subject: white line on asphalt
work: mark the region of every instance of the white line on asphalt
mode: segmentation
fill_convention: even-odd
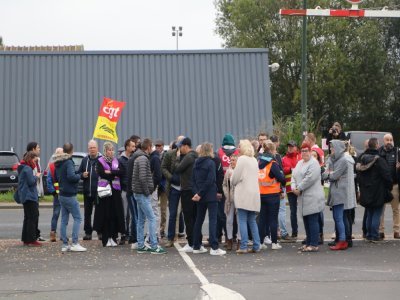
[[[202,299],[210,299],[217,300],[221,299],[240,300],[245,300],[245,298],[240,294],[234,291],[220,285],[210,283],[207,279],[196,266],[192,260],[187,253],[178,251],[182,248],[178,242],[175,242],[174,245],[178,252],[189,267],[194,273],[201,283],[201,288],[206,295],[202,295]]]

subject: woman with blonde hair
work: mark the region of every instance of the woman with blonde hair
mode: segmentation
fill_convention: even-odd
[[[253,146],[249,140],[241,140],[239,144],[239,156],[236,167],[232,175],[231,182],[235,190],[234,193],[234,203],[238,213],[240,233],[241,237],[240,249],[236,250],[238,254],[241,254],[251,252],[260,252],[260,240],[259,233],[256,221],[256,213],[260,211],[260,198],[258,180],[258,164],[254,154]],[[247,225],[249,225],[253,238],[253,246],[252,250],[248,251],[248,234]]]
[[[99,202],[95,211],[95,222],[94,227],[96,231],[102,233],[102,243],[104,247],[113,247],[117,246],[116,240],[118,236],[118,232],[125,235],[124,214],[121,193],[121,188],[120,177],[125,171],[124,166],[118,162],[117,158],[114,155],[114,145],[110,142],[105,142],[103,148],[103,156],[98,159],[97,169],[97,173],[99,177],[98,186],[103,188],[110,184],[112,194],[98,199]]]
[[[211,247],[210,254],[213,255],[223,255],[227,252],[218,248],[217,227],[217,223],[218,205],[217,196],[216,173],[215,164],[213,160],[213,146],[209,143],[205,143],[201,145],[199,152],[199,156],[196,160],[193,169],[193,191],[195,194],[192,199],[192,200],[196,202],[196,211],[197,213],[193,233],[193,253],[198,254],[208,252],[201,244],[202,236],[201,231],[207,210],[208,210],[209,220],[209,239]]]

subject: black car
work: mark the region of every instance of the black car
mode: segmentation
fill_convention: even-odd
[[[8,191],[17,188],[18,184],[18,174],[17,169],[19,165],[19,159],[17,154],[12,151],[0,151],[0,191]]]
[[[77,172],[83,159],[83,158],[87,156],[87,153],[81,152],[73,152],[72,157],[73,163],[74,161],[75,171]],[[52,161],[51,157],[44,172],[43,177],[44,192],[47,196],[49,193],[47,187],[47,178],[49,170],[49,165]],[[83,193],[83,182],[81,179],[78,184],[78,193]]]

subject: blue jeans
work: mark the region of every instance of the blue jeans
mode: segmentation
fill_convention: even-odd
[[[340,205],[335,205],[332,207],[333,215],[333,216],[335,223],[336,240],[339,241],[346,241],[345,232],[345,230],[343,218],[344,204],[338,204]]]
[[[200,201],[196,203],[196,212],[197,210],[196,218],[194,226],[193,235],[193,249],[197,250],[201,248],[200,247],[202,242],[202,228],[207,210],[208,208],[209,224],[209,241],[212,249],[214,250],[218,249],[217,226],[218,202],[204,202],[204,203]]]
[[[290,217],[292,230],[292,234],[296,235],[298,234],[298,230],[297,211],[297,196],[293,193],[292,192],[287,194],[288,199],[290,207]]]
[[[324,221],[324,214],[322,210],[319,214],[318,223],[319,221],[319,232],[321,236],[323,235]]]
[[[175,233],[176,221],[178,207],[181,194],[181,192],[171,187],[169,195],[169,204],[168,202],[169,213],[168,232],[167,236],[168,240],[173,241],[175,237]]]
[[[239,224],[241,237],[240,249],[245,250],[247,249],[248,239],[248,234],[247,225],[249,225],[251,233],[252,233],[253,241],[253,249],[255,250],[259,250],[260,248],[260,238],[256,221],[256,213],[253,211],[249,211],[242,209],[238,209]]]
[[[53,198],[53,213],[51,221],[51,231],[57,232],[57,225],[61,209],[61,205],[59,199],[58,200],[58,195],[54,195]]]
[[[72,243],[77,245],[78,240],[80,225],[82,220],[80,211],[80,207],[79,203],[76,198],[76,196],[71,197],[67,197],[59,195],[59,199],[61,206],[61,215],[62,213],[61,222],[61,228],[60,232],[62,241],[64,245],[68,245],[66,230],[68,224],[69,218],[70,213],[74,220],[72,231]]]
[[[133,243],[136,243],[137,241],[137,221],[138,217],[137,208],[137,204],[135,199],[133,195],[129,196],[127,196],[128,200],[128,206],[130,211],[131,219],[131,223],[130,236],[129,241]]]
[[[379,238],[379,230],[380,220],[384,206],[380,206],[378,207],[366,208],[366,225],[367,233],[366,238],[370,240],[378,240]]]
[[[151,195],[147,196],[143,194],[134,194],[137,204],[138,215],[137,232],[138,247],[141,248],[144,246],[144,227],[146,219],[148,220],[149,228],[149,233],[151,248],[155,249],[158,245],[156,233],[156,218],[153,211],[151,204]]]
[[[279,210],[278,219],[281,236],[284,237],[288,235],[288,233],[286,227],[286,199],[284,198],[280,200]]]
[[[303,218],[306,234],[306,244],[307,246],[311,246],[318,247],[320,228],[319,221],[320,217],[320,213],[310,214],[312,215],[303,216]]]
[[[266,229],[269,228],[271,236],[272,243],[277,243],[278,216],[280,203],[280,198],[279,194],[271,194],[269,195],[261,195],[261,208],[259,216],[259,226],[258,228],[260,236],[260,240],[263,241],[266,235]]]

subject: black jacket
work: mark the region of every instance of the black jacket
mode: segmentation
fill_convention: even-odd
[[[181,189],[184,190],[192,190],[192,172],[195,161],[198,156],[197,152],[193,150],[192,150],[186,154],[185,155],[185,156],[178,161],[178,159],[175,163],[175,172],[180,175],[180,179]]]
[[[356,167],[357,171],[357,175],[360,191],[360,204],[367,208],[379,207],[392,200],[393,198],[391,193],[392,185],[392,178],[387,163],[379,154],[378,150],[367,149],[360,157]]]
[[[193,178],[193,186],[192,190],[194,194],[198,194],[201,197],[200,202],[213,202],[217,201],[217,192],[215,162],[209,157],[201,157],[196,160],[193,169],[192,180]]]
[[[124,173],[120,175],[120,177],[121,187],[123,191],[127,191],[128,187],[128,171],[127,173],[128,168],[128,164],[129,158],[126,156],[124,151],[121,156],[118,159],[120,165],[123,165]]]
[[[92,158],[91,159],[89,155],[82,159],[78,172],[81,173],[81,178],[83,181],[83,193],[88,196],[97,196],[98,175],[96,171],[96,164],[97,166],[99,156]],[[83,176],[83,172],[87,172],[85,171],[89,172],[89,176],[88,178],[84,178]]]
[[[381,146],[378,151],[379,151],[379,155],[387,162],[389,170],[391,174],[393,183],[394,184],[398,183],[398,176],[397,171],[396,164],[398,160],[398,149],[397,147],[393,147],[392,149],[388,151],[384,146]]]
[[[155,150],[150,155],[150,167],[153,179],[153,183],[155,189],[157,187],[160,185],[162,177],[161,168],[161,163],[160,154],[159,152]]]

